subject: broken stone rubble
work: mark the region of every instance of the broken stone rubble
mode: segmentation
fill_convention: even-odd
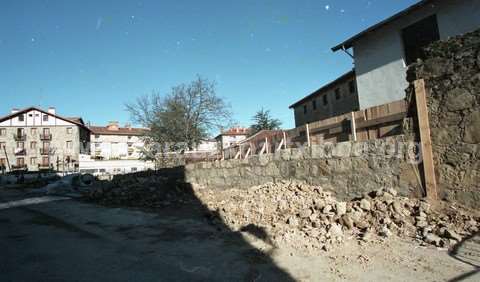
[[[282,181],[278,183],[271,183],[246,189],[232,189],[223,191],[204,189],[196,189],[196,196],[222,221],[235,231],[252,224],[267,231],[271,241],[277,246],[287,246],[307,251],[320,248],[327,250],[340,243],[348,237],[352,237],[362,241],[371,241],[375,238],[388,238],[394,236],[419,240],[423,244],[429,244],[441,247],[449,247],[479,229],[480,218],[460,209],[449,209],[448,205],[438,211],[423,199],[414,199],[398,196],[395,189],[387,188],[374,191],[361,198],[346,202],[337,201],[331,192],[325,191],[320,187],[307,185],[299,182]]]

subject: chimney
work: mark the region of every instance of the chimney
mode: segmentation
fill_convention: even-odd
[[[125,123],[125,126],[123,126],[129,130],[131,130],[131,124],[129,123]]]
[[[11,110],[11,114],[14,114],[20,111],[19,110],[18,108],[14,108]]]
[[[49,107],[48,109],[48,113],[55,115],[56,114],[56,110],[55,107]]]
[[[118,126],[119,123],[116,121],[110,121],[108,125],[107,124],[107,129],[110,130],[114,131],[118,131],[119,127]]]

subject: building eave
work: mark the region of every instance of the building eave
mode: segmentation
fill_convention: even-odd
[[[381,28],[382,27],[392,22],[421,8],[434,1],[435,0],[421,0],[421,1],[403,10],[384,20],[353,36],[341,43],[331,48],[332,51],[335,52],[339,50],[346,50],[352,47],[355,42],[362,37]]]
[[[336,79],[330,82],[318,89],[312,93],[299,100],[293,104],[289,106],[290,109],[294,108],[315,96],[320,95],[322,91],[323,92],[330,89],[334,86],[344,81],[355,77],[355,72],[353,68],[352,70],[342,75]]]

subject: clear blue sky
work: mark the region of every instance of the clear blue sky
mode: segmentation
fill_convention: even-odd
[[[162,0],[136,1],[76,0],[1,0],[0,5],[0,114],[7,114],[12,107],[42,106],[55,106],[58,113],[67,116],[79,116],[95,124],[105,124],[110,120],[129,121],[129,115],[124,109],[124,104],[154,90],[165,93],[174,85],[192,80],[198,74],[217,82],[217,93],[231,103],[235,120],[241,125],[248,126],[255,111],[263,107],[271,110],[273,115],[281,120],[285,128],[294,127],[293,114],[287,106],[352,68],[352,60],[342,52],[332,53],[330,48],[352,35],[418,1],[415,0],[226,0]]]

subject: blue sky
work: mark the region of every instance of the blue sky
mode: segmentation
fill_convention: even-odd
[[[6,114],[14,107],[41,106],[55,106],[58,113],[67,116],[80,116],[94,124],[105,124],[111,120],[119,120],[122,124],[130,120],[123,104],[155,90],[166,94],[172,86],[193,80],[197,74],[217,82],[217,93],[231,104],[235,119],[240,125],[249,126],[254,113],[262,107],[271,111],[272,115],[282,121],[285,128],[294,127],[293,114],[289,105],[352,68],[352,61],[346,54],[330,52],[331,47],[371,25],[418,1],[414,0],[248,0],[161,1],[39,0],[1,0],[0,5],[0,114]]]

